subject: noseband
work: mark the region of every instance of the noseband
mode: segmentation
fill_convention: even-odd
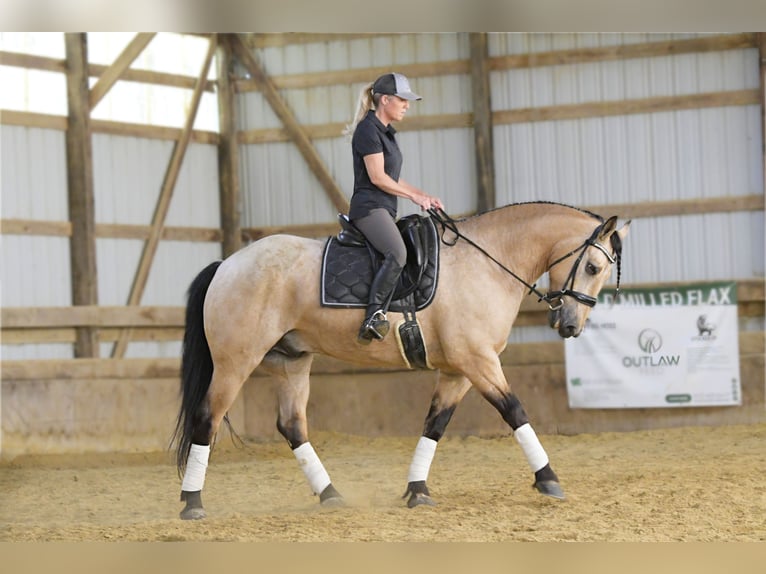
[[[597,299],[589,295],[574,290],[574,279],[583,257],[588,247],[594,247],[600,250],[607,258],[611,264],[616,263],[618,271],[615,298],[619,292],[620,285],[622,244],[618,233],[611,233],[610,242],[614,250],[615,256],[611,255],[604,246],[595,241],[602,230],[605,223],[601,223],[584,243],[556,260],[546,269],[546,273],[556,265],[576,254],[578,255],[561,289],[556,291],[549,291],[544,294],[537,289],[536,285],[531,285],[492,256],[487,251],[459,232],[454,219],[449,216],[441,210],[429,209],[428,213],[442,226],[442,242],[448,245],[454,245],[460,237],[481,252],[501,268],[528,288],[528,294],[533,293],[539,297],[538,302],[545,301],[551,311],[559,310],[563,305],[563,297],[568,296],[591,308],[595,306]],[[447,228],[457,236],[451,243],[444,240],[444,232]]]
[[[596,305],[597,299],[589,295],[574,290],[574,279],[585,252],[590,245],[600,250],[607,258],[611,264],[618,263],[618,277],[615,298],[619,290],[621,247],[621,241],[618,235],[612,234],[609,239],[615,251],[615,256],[611,255],[604,246],[595,241],[603,227],[604,222],[596,228],[591,236],[580,246],[555,261],[548,267],[548,271],[556,265],[579,251],[578,255],[567,277],[561,290],[548,292],[539,300],[545,300],[548,304],[550,310],[555,311],[561,308],[563,304],[563,297],[568,296],[580,303],[592,308]],[[553,301],[558,301],[554,306]]]

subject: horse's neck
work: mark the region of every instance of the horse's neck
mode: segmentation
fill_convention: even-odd
[[[580,242],[585,239],[599,222],[587,214],[570,207],[556,204],[540,204],[533,203],[513,205],[491,211],[466,221],[461,230],[468,237],[491,253],[502,263],[531,283],[541,276],[566,244],[575,238]]]

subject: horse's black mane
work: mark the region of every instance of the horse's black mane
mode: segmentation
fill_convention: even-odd
[[[572,209],[578,211],[598,220],[599,222],[603,223],[605,218],[591,211],[563,203],[551,201],[537,200],[539,201],[530,201],[513,203],[487,210],[462,219],[465,220],[473,217],[477,217],[484,214],[489,213],[503,209],[508,208],[525,205],[535,204],[544,205],[555,205]]]

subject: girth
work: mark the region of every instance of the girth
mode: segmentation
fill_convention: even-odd
[[[328,238],[323,255],[320,290],[322,306],[344,308],[367,307],[370,283],[382,261],[382,256],[366,240],[357,228],[342,213],[339,217],[341,228],[339,235]],[[431,218],[415,214],[399,219],[397,224],[407,249],[407,261],[394,292],[389,310],[399,312],[411,309],[419,310],[426,307],[433,299],[437,285],[439,258],[439,242],[436,228]]]

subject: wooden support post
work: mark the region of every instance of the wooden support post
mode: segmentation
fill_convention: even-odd
[[[88,76],[87,34],[83,33],[65,33],[65,43],[67,70],[66,74],[68,107],[68,126],[66,132],[66,148],[68,203],[71,226],[70,249],[72,304],[77,305],[96,305],[98,301],[94,196]],[[77,358],[97,358],[99,354],[96,330],[90,327],[78,327],[74,351]]]
[[[160,193],[152,221],[150,235],[144,246],[127,304],[132,305],[139,305],[146,285],[153,260],[163,233],[165,220],[169,207],[175,185],[179,175],[183,159],[191,137],[193,126],[212,60],[216,50],[216,36],[213,35],[196,85],[193,94],[189,114],[179,140],[176,142]],[[131,334],[131,329],[123,331],[112,352],[112,358],[123,358]]]
[[[258,85],[272,108],[282,122],[290,138],[295,144],[324,189],[326,193],[338,211],[348,213],[349,205],[348,201],[326,168],[321,158],[312,144],[304,128],[299,124],[294,115],[278,92],[273,82],[250,51],[241,36],[237,35],[231,38],[233,51]]]
[[[236,118],[236,97],[231,70],[232,66],[231,47],[227,35],[221,35],[217,55],[219,130],[218,161],[221,222],[223,236],[222,247],[222,254],[225,258],[242,248],[240,200],[239,157]]]
[[[766,192],[766,32],[761,32],[757,34],[757,41],[759,49],[760,75],[760,85],[761,95],[760,102],[761,108],[762,154],[764,177],[764,189]]]
[[[470,33],[471,68],[476,165],[477,175],[477,209],[479,213],[495,208],[495,186],[492,131],[492,116],[489,77],[489,70],[487,38],[487,33]]]

